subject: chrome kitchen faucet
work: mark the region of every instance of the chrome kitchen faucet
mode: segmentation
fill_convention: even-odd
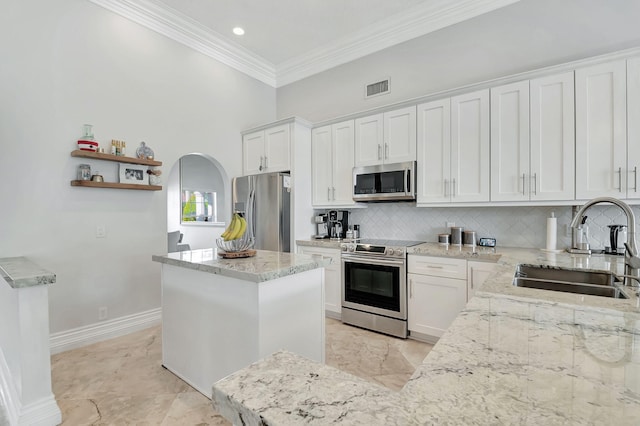
[[[582,219],[587,209],[594,205],[604,203],[609,203],[617,206],[622,209],[627,217],[627,225],[628,229],[627,236],[627,242],[624,244],[626,248],[625,255],[625,264],[624,285],[631,285],[629,278],[633,278],[640,283],[640,258],[638,254],[635,236],[635,216],[628,204],[618,199],[610,197],[599,197],[591,200],[586,203],[581,207],[573,218],[570,225],[572,228],[576,228],[582,223]]]

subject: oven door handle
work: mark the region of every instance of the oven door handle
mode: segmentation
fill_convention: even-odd
[[[403,259],[396,260],[392,260],[377,258],[368,258],[353,256],[343,256],[342,261],[346,263],[358,263],[372,265],[381,265],[398,266],[402,267],[405,263]]]

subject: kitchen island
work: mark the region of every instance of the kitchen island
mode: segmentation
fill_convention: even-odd
[[[253,258],[221,259],[216,248],[156,255],[151,258],[162,265],[162,353],[163,365],[207,397],[211,396],[211,387],[214,382],[276,351],[287,350],[318,362],[324,362],[324,295],[323,290],[325,258],[259,250]]]
[[[410,254],[498,261],[493,273],[462,311],[400,392],[395,392],[370,383],[346,373],[285,351],[281,351],[216,383],[213,390],[213,407],[234,423],[286,425],[331,423],[385,425],[450,424],[546,424],[597,424],[640,425],[640,310],[635,292],[626,300],[514,287],[512,283],[516,265],[522,263],[577,269],[610,270],[619,273],[623,262],[621,258],[548,253],[532,249],[477,250],[447,247],[429,243],[410,248]]]

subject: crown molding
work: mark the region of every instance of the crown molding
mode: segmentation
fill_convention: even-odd
[[[275,87],[276,83],[275,66],[269,62],[239,45],[229,41],[219,34],[159,2],[150,0],[89,0],[89,1],[167,37],[248,75],[271,86]]]
[[[280,87],[406,41],[520,1],[520,0],[431,0],[391,17],[377,24],[369,26],[358,32],[279,64],[277,66],[192,19],[156,0],[88,0],[93,3],[133,21],[250,76],[273,87]]]
[[[341,65],[392,46],[412,39],[514,3],[521,0],[460,0],[453,2],[449,0],[432,0],[419,5],[401,14],[396,15],[377,24],[367,27],[360,31],[285,62],[276,65],[277,87],[283,86],[337,66]]]

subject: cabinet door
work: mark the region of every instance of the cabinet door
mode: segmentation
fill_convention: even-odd
[[[418,105],[417,110],[417,203],[437,203],[450,202],[450,165],[451,143],[450,130],[451,126],[450,117],[450,98],[440,100]]]
[[[490,142],[491,150],[491,170],[490,174],[491,186],[491,201],[522,201],[529,200],[529,81],[523,81],[496,87],[491,89],[491,138]]]
[[[332,125],[333,157],[332,156],[333,168],[333,178],[331,190],[332,200],[334,204],[345,205],[354,205],[353,196],[353,178],[354,156],[354,121],[350,120],[345,122]]]
[[[485,262],[467,261],[467,301],[473,297],[476,291],[492,273],[495,266],[496,265],[492,263]]]
[[[530,186],[531,200],[570,200],[575,199],[575,124],[574,101],[574,76],[573,71],[561,74],[530,80],[530,119],[531,123],[530,160],[531,185]]]
[[[384,126],[384,144],[383,155],[384,163],[393,163],[409,161],[416,161],[416,106],[409,107],[384,113]]]
[[[466,287],[466,280],[437,277],[414,274],[408,274],[408,330],[431,336],[441,337],[449,326],[464,307],[466,303],[467,292]]]
[[[312,129],[312,160],[311,164],[312,170],[312,201],[314,206],[325,206],[329,204],[331,200],[332,174],[332,127],[330,125]]]
[[[261,173],[264,169],[264,131],[259,131],[254,133],[243,135],[243,174],[246,175]]]
[[[451,98],[451,139],[452,147],[451,154],[452,202],[480,202],[489,201],[489,189],[490,163],[489,152],[490,148],[489,113],[489,90],[487,89]]]
[[[267,172],[287,171],[290,170],[290,128],[289,124],[283,124],[285,125],[278,126],[265,130],[265,163],[264,165]]]
[[[336,249],[323,248],[303,246],[299,246],[298,251],[303,254],[331,257],[332,261],[329,265],[325,267],[325,311],[333,314],[328,316],[340,318],[341,312],[341,301],[342,297],[341,288],[341,266],[340,251]]]
[[[576,199],[590,199],[602,196],[620,197],[626,194],[625,178],[626,172],[626,61],[620,60],[575,70],[576,128]]]
[[[632,58],[627,61],[627,100],[628,134],[627,147],[628,151],[627,166],[627,198],[632,199],[640,199],[640,194],[638,187],[638,170],[640,167],[640,120],[637,119],[640,117],[640,58]]]
[[[355,166],[363,166],[381,164],[383,163],[383,114],[376,114],[376,115],[355,119]]]

